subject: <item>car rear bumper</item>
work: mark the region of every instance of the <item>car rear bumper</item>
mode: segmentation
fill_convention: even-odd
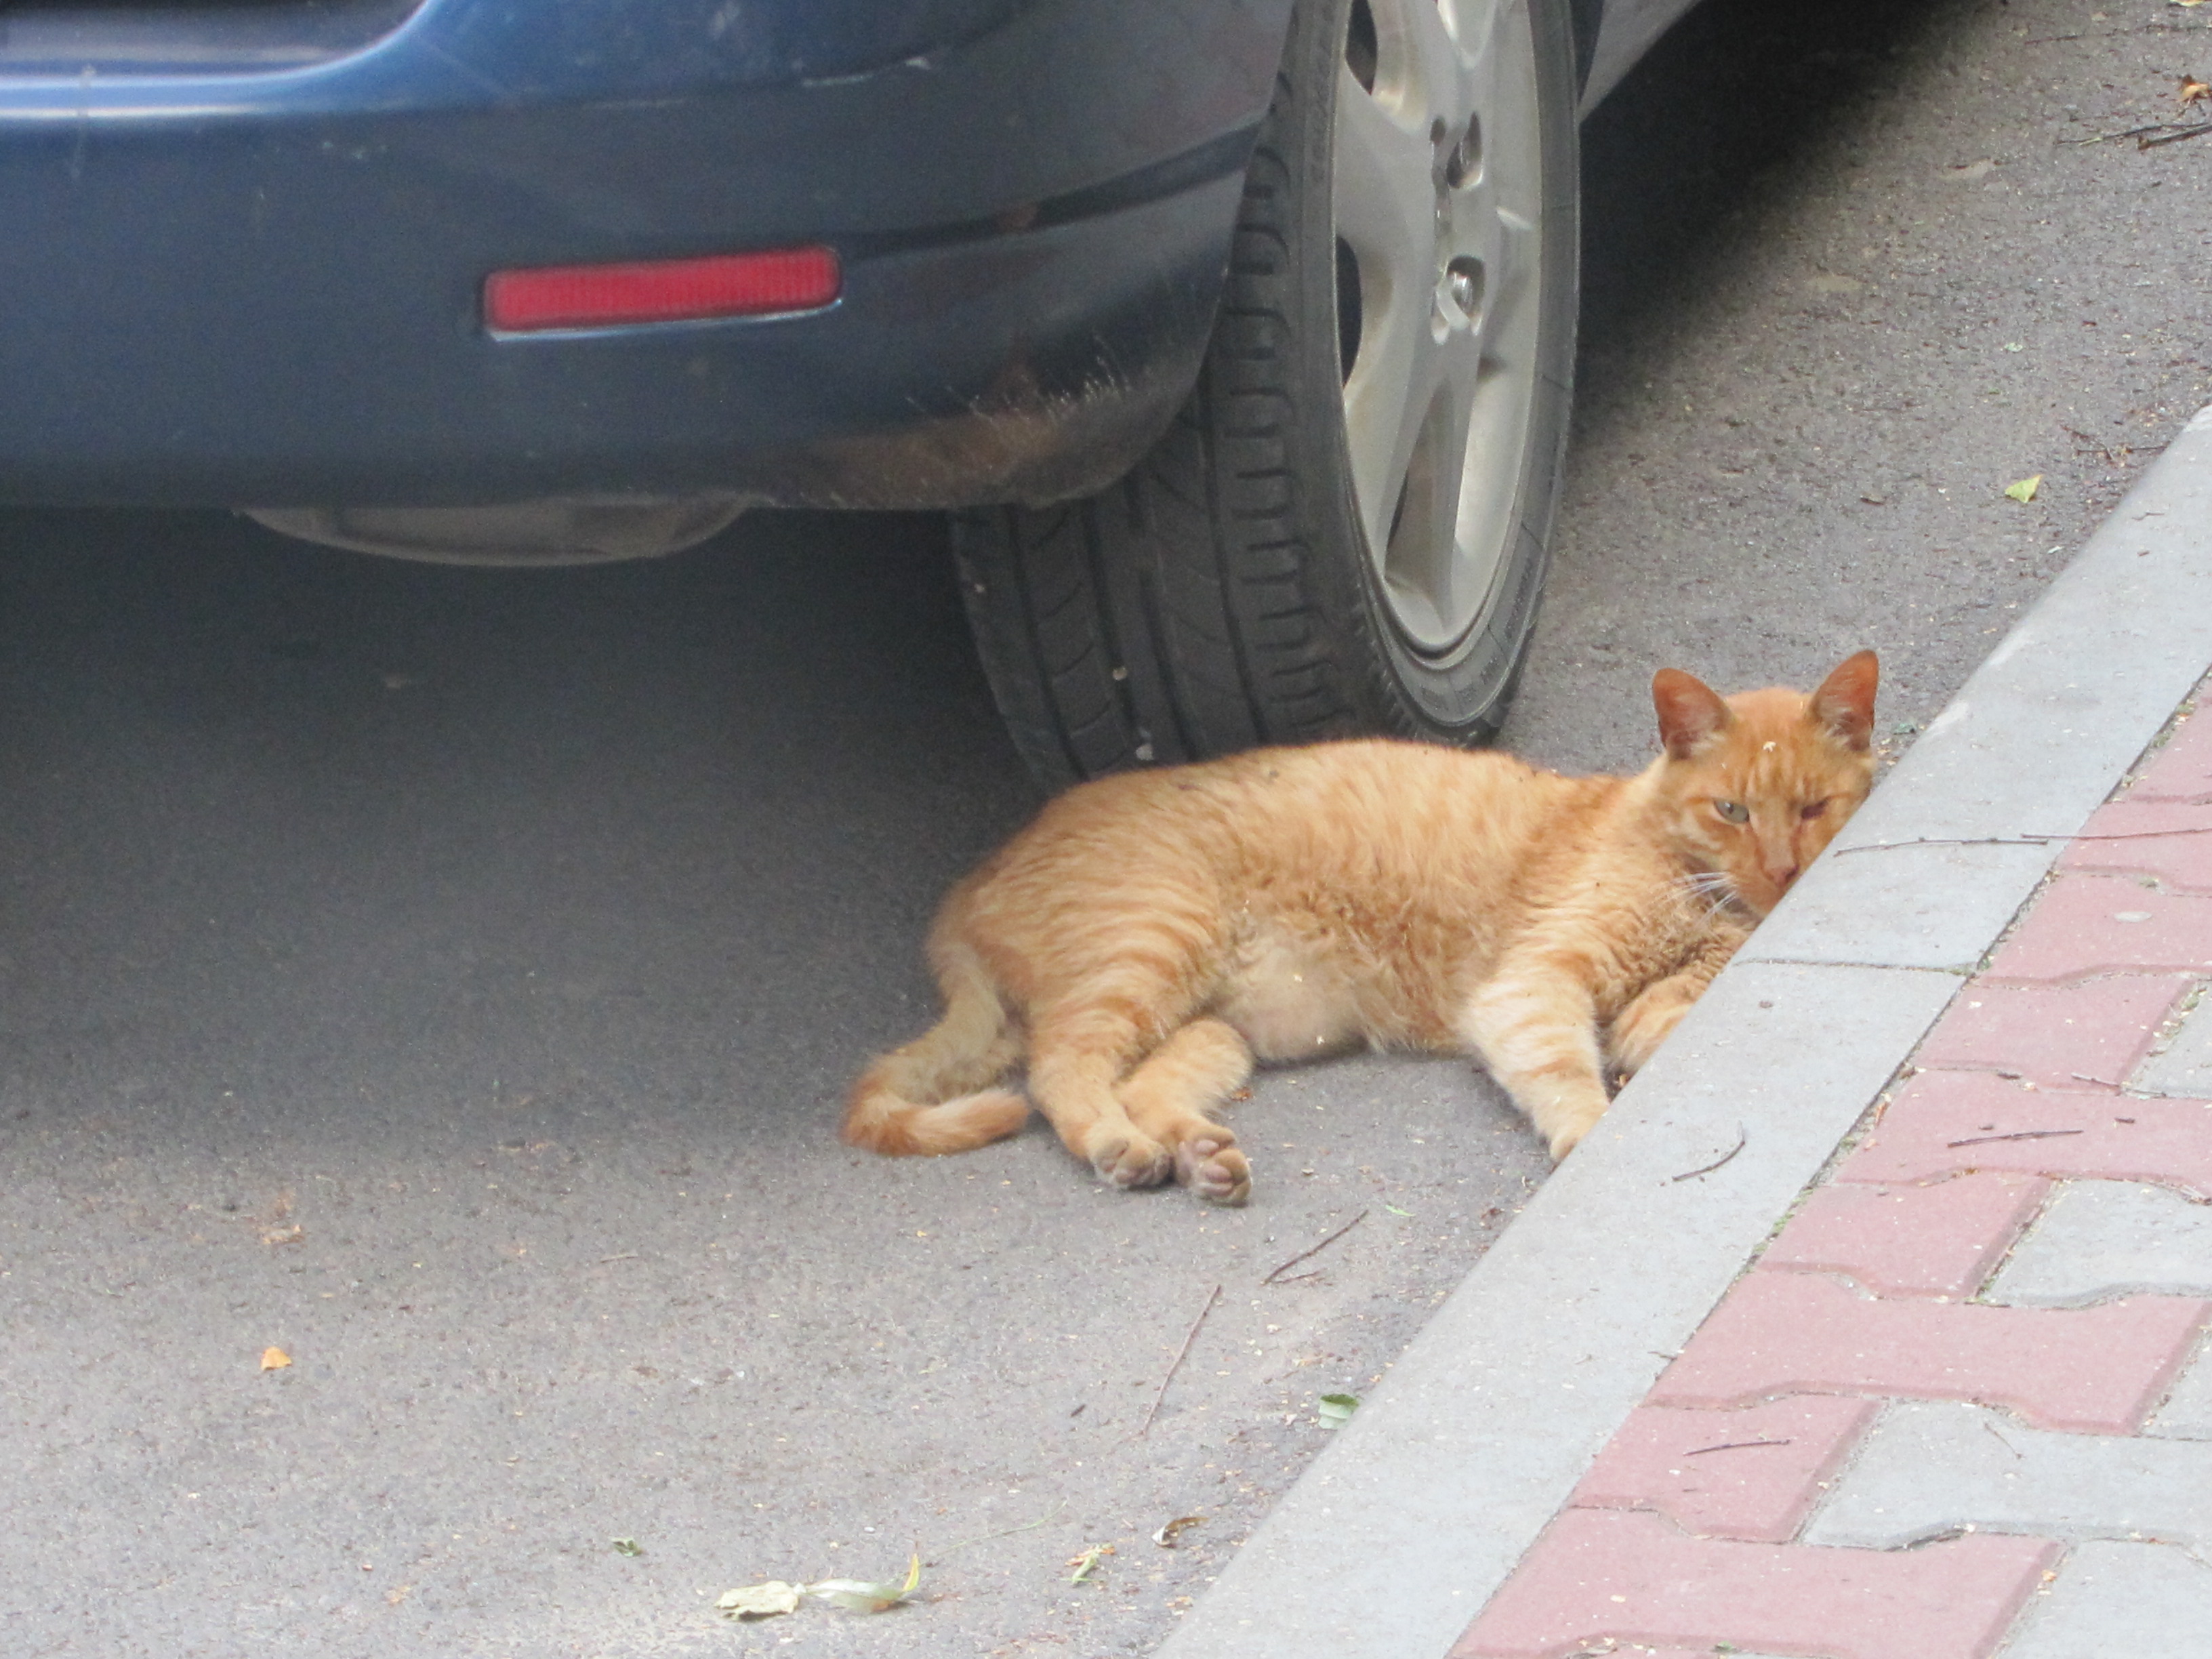
[[[1210,326],[1251,136],[1272,88],[1285,0],[945,0],[901,8],[815,0],[731,9],[702,0],[576,0],[532,8],[485,0],[428,0],[406,16],[363,0],[350,13],[386,31],[272,70],[249,54],[212,64],[165,61],[191,41],[189,9],[149,13],[129,54],[29,49],[0,34],[0,200],[21,233],[0,240],[0,500],[25,502],[472,505],[554,496],[732,495],[793,505],[933,506],[1079,494],[1125,469],[1187,392]],[[482,323],[482,284],[497,269],[677,257],[820,242],[836,248],[845,272],[841,299],[810,314],[495,337]],[[744,41],[714,32],[724,16],[750,19]]]

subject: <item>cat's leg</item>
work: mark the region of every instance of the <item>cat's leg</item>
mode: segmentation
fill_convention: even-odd
[[[1237,1207],[1249,1200],[1250,1168],[1231,1131],[1206,1115],[1250,1077],[1253,1054],[1237,1030],[1220,1019],[1207,1018],[1191,1021],[1171,1036],[1124,1078],[1117,1091],[1133,1124],[1173,1152],[1175,1179],[1209,1201]]]
[[[1652,983],[1629,1003],[1607,1030],[1605,1046],[1607,1060],[1619,1079],[1624,1080],[1642,1069],[1710,982],[1710,976],[1678,974]]]
[[[1509,960],[1469,999],[1457,1024],[1461,1036],[1547,1141],[1554,1159],[1564,1158],[1593,1127],[1609,1103],[1601,1073],[1595,1001],[1587,979],[1573,963],[1542,958]]]
[[[1710,938],[1680,969],[1644,988],[1613,1021],[1607,1033],[1606,1049],[1609,1061],[1620,1074],[1630,1077],[1640,1070],[1738,949],[1749,932],[1729,930]]]
[[[1173,1151],[1134,1124],[1116,1089],[1145,1054],[1164,1021],[1141,1018],[1115,1003],[1085,1000],[1063,1009],[1033,1012],[1028,1077],[1030,1095],[1072,1153],[1091,1164],[1108,1184],[1126,1188],[1154,1186],[1168,1179],[1174,1168]]]

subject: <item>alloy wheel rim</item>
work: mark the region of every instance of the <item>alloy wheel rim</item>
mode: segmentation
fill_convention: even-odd
[[[1340,340],[1346,433],[1353,496],[1376,582],[1395,625],[1418,653],[1449,655],[1486,616],[1511,546],[1537,377],[1541,138],[1536,112],[1534,36],[1525,0],[1355,0],[1338,76],[1332,167]]]

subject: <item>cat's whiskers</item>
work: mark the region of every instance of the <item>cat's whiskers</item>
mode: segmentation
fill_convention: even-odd
[[[1702,871],[1691,872],[1677,878],[1677,884],[1691,898],[1705,900],[1705,916],[1709,920],[1738,900],[1734,880],[1727,872],[1720,871]]]

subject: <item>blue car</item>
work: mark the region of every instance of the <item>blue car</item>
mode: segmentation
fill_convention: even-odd
[[[994,688],[1024,757],[1047,779],[1361,731],[1480,741],[1500,722],[1534,614],[1566,428],[1576,307],[1576,121],[1686,0],[189,0],[180,4],[27,0],[0,9],[0,502],[235,507],[289,535],[402,556],[517,564],[644,556],[694,544],[752,505],[952,510],[962,583]]]

